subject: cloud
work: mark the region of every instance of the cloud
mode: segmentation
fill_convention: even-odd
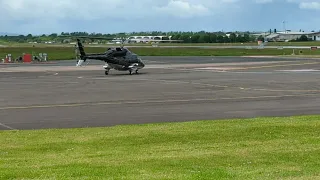
[[[277,19],[277,17],[293,18],[295,14],[299,14],[299,19],[304,19],[304,15],[312,15],[316,17],[320,14],[315,14],[319,8],[320,0],[91,0],[89,1],[83,0],[0,0],[0,15],[1,31],[8,31],[12,29],[27,32],[45,32],[66,31],[72,29],[76,31],[88,30],[89,29],[99,33],[105,29],[117,31],[132,31],[129,29],[145,29],[156,30],[163,26],[167,29],[178,29],[183,27],[186,31],[198,28],[209,29],[229,29],[250,28],[256,26],[258,22],[266,22],[271,23],[272,16],[277,16],[272,19]],[[308,10],[303,12],[302,9],[314,9],[314,11]],[[276,26],[265,24],[261,26]],[[158,26],[155,26],[155,22],[159,22]]]
[[[167,5],[163,7],[155,7],[155,10],[159,13],[163,13],[179,17],[190,17],[208,15],[210,10],[203,5],[201,4],[194,4],[186,1],[178,0],[170,0]]]
[[[264,4],[265,3],[272,3],[274,1],[272,0],[255,0],[256,3]]]
[[[167,15],[179,17],[190,17],[207,15],[211,12],[215,12],[219,8],[223,8],[224,3],[225,4],[238,2],[234,0],[168,0],[157,1],[151,0],[92,0],[88,1],[82,0],[54,0],[56,1],[48,0],[0,0],[0,7],[1,15],[15,20],[28,19],[44,19],[48,18],[53,19],[63,19],[63,18],[88,20],[97,19],[117,17],[143,18],[153,16]]]
[[[320,0],[287,0],[288,3],[294,3],[298,4],[300,9],[309,9],[320,10]]]
[[[301,2],[299,6],[301,9],[315,9],[320,10],[320,2]]]
[[[163,0],[159,1],[151,0],[92,0],[88,1],[84,0],[54,0],[0,0],[0,20],[8,19],[13,20],[38,20],[53,19],[57,20],[62,19],[89,20],[114,18],[131,19],[161,17],[172,17],[185,18],[200,17],[230,12],[232,10],[244,10],[249,4],[275,3],[279,1],[265,0],[194,0]],[[320,9],[320,0],[279,0],[291,3],[298,3],[300,8],[305,9]]]

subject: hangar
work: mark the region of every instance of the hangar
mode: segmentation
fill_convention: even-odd
[[[265,37],[266,40],[269,41],[287,41],[294,40],[301,37],[303,35],[307,36],[308,38],[309,39],[313,41],[320,41],[320,32],[295,32],[287,31],[285,32],[279,32],[273,33]]]
[[[313,32],[315,33],[310,33],[308,36],[312,38],[312,40],[316,41],[320,41],[320,32]]]
[[[130,42],[137,42],[135,43],[142,42],[149,42],[151,40],[162,40],[166,39],[171,40],[171,36],[131,36],[126,39]]]

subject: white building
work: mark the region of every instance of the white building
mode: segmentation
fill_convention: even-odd
[[[308,35],[310,37],[311,35],[312,39],[312,40],[316,41],[320,41],[320,32],[315,32]]]
[[[310,40],[316,41],[320,41],[320,32],[295,32],[288,31],[284,32],[279,32],[273,33],[265,37],[266,40],[269,41],[287,41],[294,40],[301,37],[302,35],[306,35]]]
[[[169,38],[167,39],[171,40],[171,36],[131,36],[127,38],[127,41],[136,43],[143,42],[149,42],[151,41],[152,43],[152,40],[163,40],[163,38]]]

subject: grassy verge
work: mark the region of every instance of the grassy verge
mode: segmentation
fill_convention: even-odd
[[[137,47],[127,48],[141,56],[237,56],[260,55],[288,55],[292,54],[293,50],[291,49],[214,49],[192,48],[186,48],[188,47],[180,48],[149,48]],[[1,60],[7,54],[11,53],[14,59],[23,54],[24,53],[31,53],[36,54],[43,53],[47,53],[49,60],[54,60],[75,59],[74,48],[70,47],[11,47],[1,48],[0,46],[0,54]],[[316,50],[304,49],[295,49],[295,53],[298,54],[300,50],[301,50],[303,55],[320,55],[320,50]],[[88,53],[94,53],[103,52],[107,49],[103,47],[86,47],[85,50]]]
[[[113,178],[120,179],[232,179],[319,179],[320,157],[320,136],[319,132],[320,124],[320,116],[303,116],[299,117],[273,118],[262,118],[224,121],[203,121],[180,123],[173,123],[121,126],[102,128],[70,129],[27,131],[0,131],[0,179],[27,179],[31,178],[44,179],[48,178],[55,179],[66,179],[70,178],[83,179]]]

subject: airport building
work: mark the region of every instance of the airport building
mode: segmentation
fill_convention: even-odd
[[[163,40],[165,38],[169,40],[171,40],[171,36],[132,36],[128,37],[127,41],[137,43],[144,42],[148,42],[154,40]]]
[[[268,41],[286,41],[295,40],[303,35],[307,36],[307,38],[313,41],[320,41],[320,32],[296,32],[287,31],[283,32],[278,32],[270,34],[266,36],[265,35],[265,40]]]

